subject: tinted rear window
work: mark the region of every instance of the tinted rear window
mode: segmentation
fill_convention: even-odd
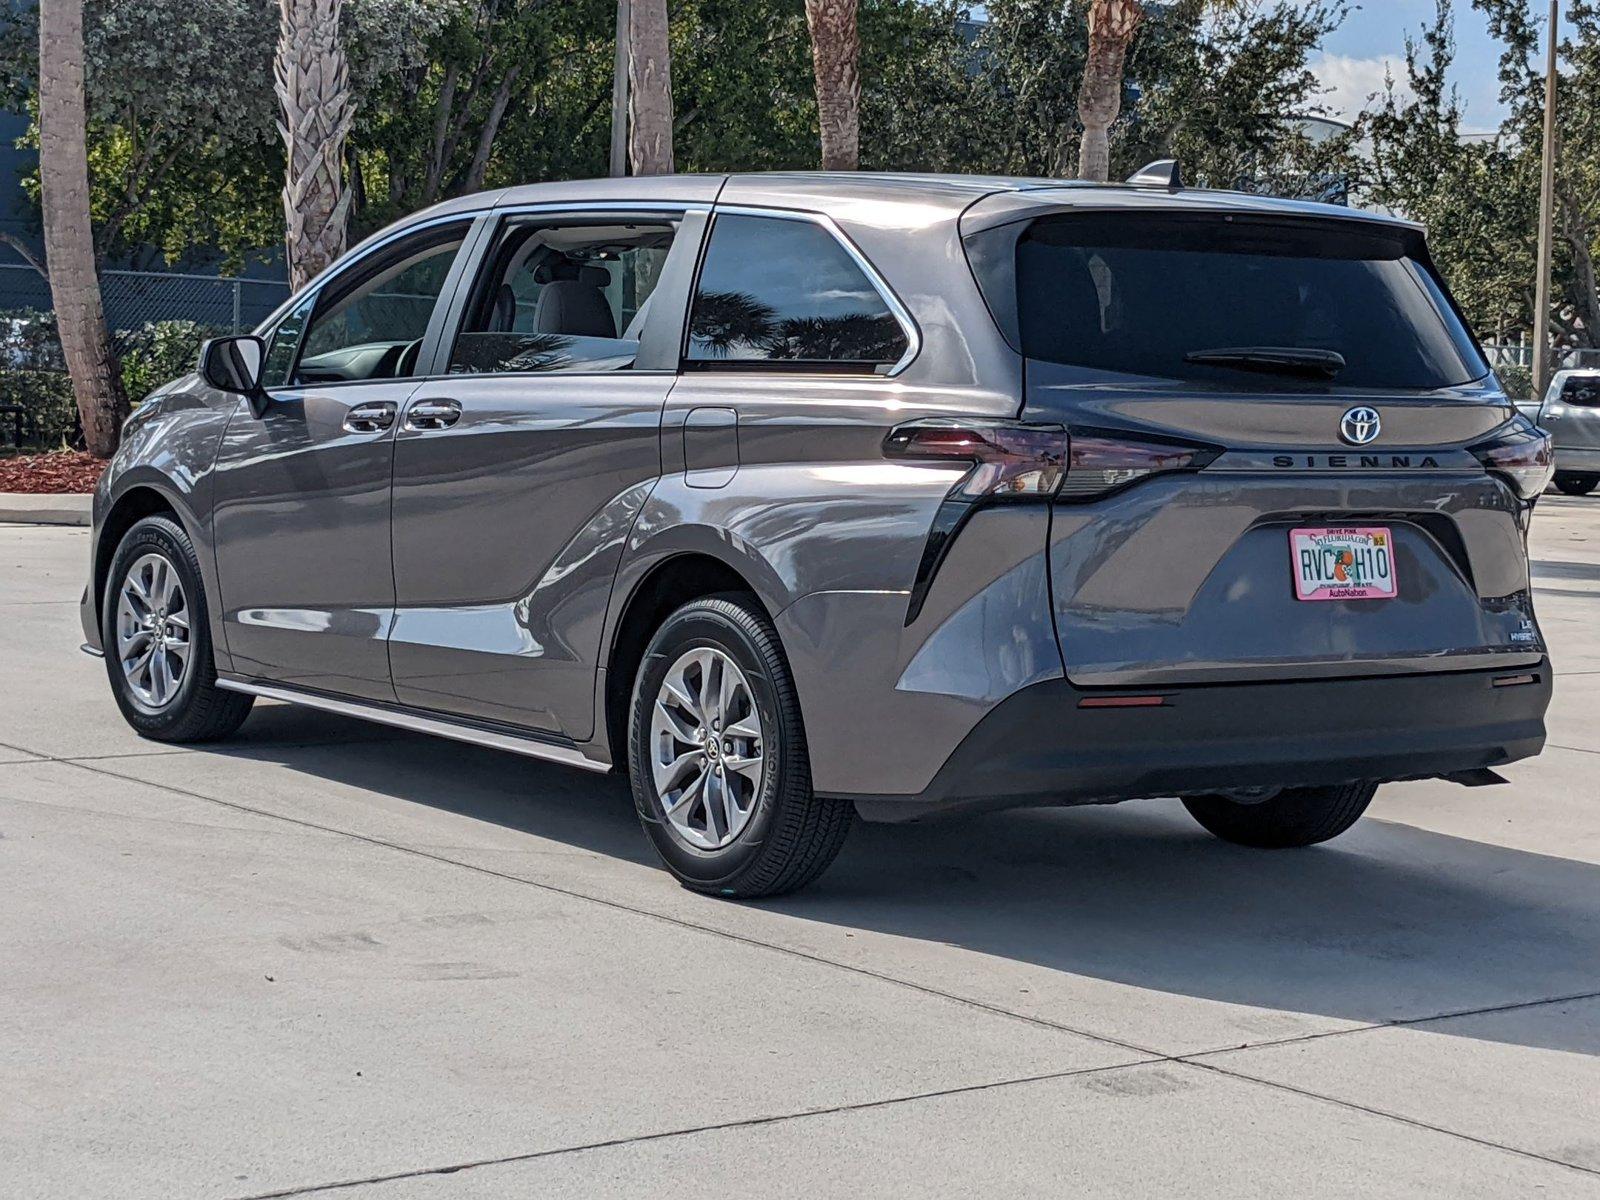
[[[907,336],[881,293],[846,249],[827,229],[808,219],[722,214],[716,216],[691,311],[687,360],[691,365],[740,367],[762,362],[791,369],[818,368],[883,370],[900,360],[908,346]]]
[[[1334,382],[1341,387],[1427,389],[1461,384],[1482,377],[1488,369],[1430,269],[1409,255],[1407,231],[1368,230],[1345,223],[1131,215],[1123,213],[1046,218],[1034,222],[1018,241],[1016,262],[1020,332],[1028,357],[1114,372],[1246,387],[1281,387],[1295,380],[1186,361],[1190,353],[1251,347],[1336,351],[1347,363]]]

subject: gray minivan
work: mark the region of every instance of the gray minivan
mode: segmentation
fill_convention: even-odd
[[[1534,501],[1552,475],[1550,440],[1506,400],[1412,224],[1339,208],[1190,189],[1158,170],[1127,186],[971,177],[801,174],[625,179],[533,185],[448,201],[372,236],[248,335],[208,342],[199,369],[141,404],[94,499],[93,563],[82,622],[127,721],[154,740],[201,741],[230,735],[262,696],[630,777],[642,825],[669,868],[690,888],[744,898],[795,889],[824,871],[856,817],[899,822],[938,812],[1176,797],[1214,835],[1253,847],[1309,846],[1348,829],[1385,781],[1439,777],[1473,785],[1542,748],[1552,675],[1531,599],[1525,541]]]

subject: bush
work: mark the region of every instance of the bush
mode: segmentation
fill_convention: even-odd
[[[1508,365],[1496,368],[1496,374],[1508,398],[1515,400],[1527,400],[1532,399],[1533,382],[1531,368]]]
[[[35,445],[51,449],[78,444],[81,438],[77,408],[69,376],[63,371],[22,368],[0,365],[0,406],[16,404],[27,410],[23,425],[25,437]],[[9,415],[0,424],[8,436],[13,424]]]
[[[55,449],[64,444],[76,444],[81,435],[75,401],[61,352],[54,313],[27,309],[0,311],[0,405],[19,405],[27,411],[23,426],[24,436],[35,445]],[[9,434],[13,422],[7,417],[1,425]]]
[[[16,404],[28,411],[23,424],[27,440],[46,449],[80,444],[81,433],[74,395],[65,367],[54,313],[27,309],[0,311],[0,405]],[[159,386],[194,370],[201,341],[228,331],[187,319],[150,322],[137,329],[118,331],[113,338],[128,399],[136,404]],[[4,420],[0,426],[8,434],[12,423]]]
[[[0,311],[0,366],[24,370],[63,371],[65,367],[54,312],[20,308]]]
[[[188,320],[166,320],[147,323],[139,329],[120,332],[117,337],[124,387],[131,401],[137,403],[158,387],[195,369],[201,343],[207,339],[227,333],[226,329]]]

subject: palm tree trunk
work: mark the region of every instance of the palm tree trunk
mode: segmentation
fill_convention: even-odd
[[[1121,112],[1124,65],[1127,53],[1143,16],[1142,0],[1090,0],[1088,19],[1089,36],[1087,56],[1078,99],[1080,121],[1083,127],[1078,160],[1078,178],[1105,182],[1109,175],[1109,130]]]
[[[82,0],[40,0],[39,116],[40,166],[44,233],[48,272],[61,341],[88,450],[97,457],[109,458],[116,450],[128,405],[104,316],[92,235],[86,144],[86,114]]]
[[[669,29],[666,0],[632,0],[630,8],[628,51],[629,99],[629,159],[631,173],[635,175],[671,174],[674,170]]]
[[[279,131],[284,141],[287,164],[283,198],[286,221],[286,248],[292,288],[299,289],[345,252],[349,196],[343,184],[344,145],[355,113],[348,83],[348,67],[340,32],[341,0],[280,0],[280,26],[275,71],[276,92],[280,105]]]
[[[860,43],[857,0],[806,0],[805,7],[812,43],[821,145],[822,169],[827,170],[855,170],[859,167]]]

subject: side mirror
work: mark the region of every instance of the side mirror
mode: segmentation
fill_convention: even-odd
[[[219,390],[243,396],[249,400],[253,411],[260,416],[265,406],[265,394],[261,385],[261,375],[265,357],[265,342],[252,334],[210,339],[203,343],[200,351],[199,373],[207,384]]]

